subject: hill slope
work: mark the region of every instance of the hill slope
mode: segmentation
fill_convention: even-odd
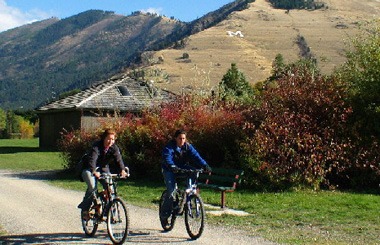
[[[88,11],[62,20],[51,19],[32,24],[1,33],[0,38],[0,79],[1,83],[0,96],[0,108],[31,108],[65,91],[85,87],[95,81],[109,77],[136,57],[136,53],[170,34],[174,29],[180,27],[183,23],[157,16],[139,14],[128,16],[115,15],[111,12],[97,11]]]
[[[141,52],[148,50],[156,50],[170,46],[186,36],[193,34],[218,23],[232,12],[245,8],[250,0],[236,0],[207,15],[191,22],[187,23],[152,14],[144,14],[138,11],[129,16],[117,15],[111,12],[92,10],[61,20],[54,18],[24,26],[15,29],[0,33],[0,108],[11,109],[31,109],[50,100],[54,100],[60,93],[79,88],[82,89],[120,72],[122,68],[130,66],[139,61]]]
[[[179,92],[185,89],[193,90],[202,87],[208,90],[217,85],[232,63],[236,63],[238,67],[252,83],[266,79],[270,74],[272,62],[277,54],[281,53],[284,57],[286,62],[294,61],[300,58],[300,47],[296,44],[297,40],[304,39],[306,47],[317,60],[322,72],[328,74],[336,67],[341,65],[345,60],[345,41],[357,33],[360,22],[380,17],[380,0],[325,0],[327,8],[312,11],[306,10],[292,10],[288,11],[272,8],[266,0],[257,0],[251,3],[249,9],[233,13],[226,19],[215,26],[191,36],[187,39],[187,45],[182,49],[166,49],[155,53],[155,57],[163,62],[149,66],[151,70],[164,72],[170,79],[163,79],[151,77],[160,87]],[[228,31],[236,32],[240,30],[244,37],[228,35]],[[184,54],[189,55],[188,59],[183,59]]]
[[[286,61],[293,61],[299,59],[301,50],[306,51],[306,55],[313,55],[317,60],[323,72],[328,73],[344,62],[344,41],[358,32],[359,22],[380,17],[380,0],[324,0],[328,8],[313,11],[305,10],[289,10],[273,9],[266,0],[237,0],[192,22],[185,23],[164,17],[136,12],[129,16],[116,15],[112,12],[92,10],[61,20],[53,18],[0,33],[0,109],[31,109],[56,98],[60,93],[79,88],[83,89],[101,80],[108,78],[124,69],[127,73],[129,67],[136,67],[136,62],[142,61],[144,65],[149,64],[151,72],[145,72],[145,78],[154,80],[158,86],[179,93],[185,89],[205,88],[208,90],[217,85],[232,63],[236,63],[238,67],[252,83],[266,79],[270,75],[272,61],[277,54],[282,53]],[[229,31],[235,33],[239,30],[245,37],[227,35]],[[176,47],[171,49],[162,49],[167,47]]]

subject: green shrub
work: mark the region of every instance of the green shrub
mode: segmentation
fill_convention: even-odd
[[[353,116],[351,122],[356,130],[369,141],[373,135],[380,141],[380,99],[379,101],[380,93],[380,21],[378,20],[362,27],[362,33],[354,38],[351,39],[349,50],[347,53],[347,61],[335,74],[350,85],[350,98],[353,108]]]
[[[15,138],[13,139],[20,138],[26,139],[28,138],[32,138],[34,135],[34,131],[35,123],[31,122],[30,118],[28,119],[26,114],[22,115],[23,116],[15,114],[15,112],[11,111],[6,112],[0,109],[0,138]]]

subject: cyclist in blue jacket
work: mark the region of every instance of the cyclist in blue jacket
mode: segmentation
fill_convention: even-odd
[[[179,169],[189,169],[197,167],[202,167],[207,171],[211,171],[211,168],[192,145],[187,142],[186,135],[186,131],[182,130],[177,130],[174,135],[174,139],[170,140],[164,148],[162,153],[163,157],[162,167],[162,171],[168,195],[165,199],[163,206],[163,211],[165,218],[169,217],[172,211],[173,199],[173,193],[175,189],[176,183],[176,178],[179,173],[177,173]],[[190,176],[188,185],[191,186],[195,179],[195,176]]]

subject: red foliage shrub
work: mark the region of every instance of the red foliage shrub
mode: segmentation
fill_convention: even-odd
[[[247,118],[246,131],[251,136],[245,145],[251,156],[256,155],[259,161],[256,171],[266,175],[271,182],[281,186],[302,185],[310,185],[318,189],[321,184],[331,185],[329,176],[338,176],[355,166],[363,166],[362,161],[372,161],[367,151],[362,150],[364,156],[358,153],[361,148],[353,139],[346,122],[352,110],[345,100],[347,98],[346,87],[338,81],[324,77],[303,66],[295,66],[288,73],[278,80],[276,85],[269,87],[263,94],[260,106],[252,109]]]
[[[237,143],[237,139],[241,136],[243,119],[240,112],[222,104],[218,104],[211,99],[192,96],[183,96],[172,102],[163,104],[157,107],[144,111],[140,118],[130,118],[125,129],[121,134],[123,145],[128,153],[127,157],[132,169],[136,171],[138,175],[156,178],[161,176],[160,171],[162,158],[161,153],[164,146],[172,137],[174,133],[177,129],[185,129],[188,133],[188,139],[211,165],[220,165],[233,158],[237,158],[237,153],[236,149]],[[233,160],[237,163],[237,159]]]
[[[95,140],[99,138],[95,133],[90,133],[78,130],[74,131],[65,131],[61,133],[61,138],[58,143],[58,147],[61,152],[61,155],[64,160],[64,169],[74,170],[76,166],[76,163],[80,160],[84,153],[85,153],[89,150],[91,145]]]

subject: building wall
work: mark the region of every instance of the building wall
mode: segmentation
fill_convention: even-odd
[[[115,116],[115,114],[111,112],[97,112],[95,113],[91,111],[87,111],[82,113],[81,122],[81,129],[88,132],[99,130],[101,130],[106,127],[112,127],[115,123],[121,119],[125,113],[119,113],[119,114]]]
[[[121,119],[122,121],[124,116],[125,118],[126,112],[120,112],[116,113],[110,112],[97,113],[89,112],[85,112],[82,114],[81,121],[81,129],[88,132],[96,130],[103,130],[103,129],[108,127],[112,127],[116,124],[120,123]]]
[[[57,142],[61,136],[61,132],[64,130],[72,131],[73,130],[81,130],[89,132],[94,131],[101,129],[105,127],[112,127],[116,121],[120,120],[124,115],[126,113],[121,113],[117,117],[109,116],[114,114],[110,113],[102,113],[105,115],[101,115],[101,113],[96,113],[88,111],[55,111],[57,112],[39,113],[40,122],[39,143],[40,148],[44,148],[57,149]]]
[[[81,121],[81,129],[87,132],[90,132],[99,128],[102,126],[100,117],[96,117],[89,115],[85,116],[82,116]]]
[[[65,129],[70,131],[80,129],[81,125],[81,111],[73,111],[61,112],[39,113],[40,122],[39,143],[40,148],[57,148],[57,142],[61,135],[61,132]]]

